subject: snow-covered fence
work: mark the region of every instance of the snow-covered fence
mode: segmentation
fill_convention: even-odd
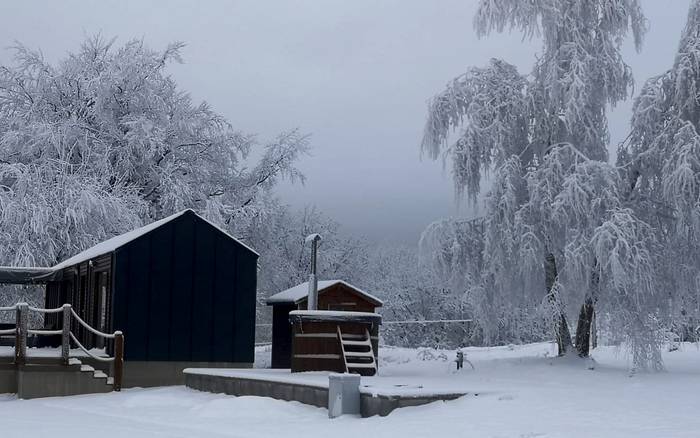
[[[260,324],[256,324],[255,329],[255,346],[270,344],[272,341],[272,323],[262,323]]]
[[[458,348],[463,346],[478,345],[480,341],[475,338],[473,319],[440,319],[438,320],[405,320],[383,321],[380,331],[381,342],[386,345],[406,347]],[[265,345],[272,342],[272,324],[266,323],[256,324],[256,332],[255,341],[256,345]]]
[[[63,365],[68,365],[71,357],[70,352],[70,340],[88,356],[97,361],[113,363],[114,369],[113,387],[116,392],[121,390],[123,372],[124,338],[122,331],[116,331],[111,334],[102,332],[93,328],[82,319],[75,311],[69,303],[57,308],[45,309],[30,306],[26,303],[19,303],[8,307],[0,307],[0,314],[15,313],[15,328],[0,330],[0,336],[15,336],[15,364],[22,365],[27,362],[27,335],[42,336],[61,335],[61,357]],[[96,336],[114,341],[114,357],[108,357],[95,355],[78,341],[71,329],[72,320],[76,321],[82,327]],[[30,329],[29,312],[41,314],[62,313],[62,328],[58,330]]]
[[[473,319],[442,319],[440,320],[405,320],[383,321],[380,331],[380,338],[383,344],[402,347],[409,347],[456,348],[475,344]]]

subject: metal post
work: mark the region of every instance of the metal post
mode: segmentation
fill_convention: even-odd
[[[71,317],[71,304],[63,304],[62,309],[63,314],[62,325],[62,341],[61,345],[62,349],[62,360],[64,365],[69,365],[70,343]]]
[[[28,319],[28,303],[17,303],[17,326],[16,324],[17,335],[15,349],[15,362],[19,365],[24,365],[26,361]]]
[[[20,354],[21,346],[21,310],[17,304],[15,307],[16,316],[15,327],[15,346],[14,344],[15,350],[15,364],[19,364],[21,360]]]
[[[114,391],[120,391],[122,386],[123,371],[124,359],[124,339],[122,331],[117,331],[114,333],[115,337],[114,348],[115,352],[114,361],[114,378],[113,387]]]
[[[318,310],[318,290],[317,267],[317,254],[318,242],[322,239],[319,234],[312,234],[307,236],[305,240],[307,243],[311,243],[311,273],[309,279],[309,289],[307,310]]]

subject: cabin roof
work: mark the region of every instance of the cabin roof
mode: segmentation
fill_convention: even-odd
[[[47,280],[52,274],[54,272],[52,268],[38,267],[22,267],[0,266],[0,283],[5,284],[22,284],[41,283]]]
[[[266,301],[268,305],[281,304],[297,304],[308,298],[308,282],[304,282],[286,290],[280,292],[269,297]],[[378,306],[382,306],[383,302],[376,297],[342,280],[318,280],[318,293],[320,294],[335,285],[341,284],[352,290],[359,295]]]
[[[190,209],[186,209],[177,213],[144,226],[114,237],[93,246],[63,261],[52,268],[53,270],[57,270],[74,265],[111,252],[144,235],[186,214],[190,213],[195,215],[223,233],[251,252],[259,256],[257,252],[216,225]]]

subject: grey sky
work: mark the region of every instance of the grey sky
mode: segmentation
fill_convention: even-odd
[[[483,65],[491,57],[503,58],[528,73],[539,43],[523,42],[519,34],[493,36],[479,41],[470,26],[477,0],[404,1],[394,0],[357,0],[251,1],[103,1],[99,2],[55,1],[0,2],[0,43],[8,47],[15,39],[40,50],[52,61],[77,48],[85,36],[100,32],[121,42],[134,37],[143,39],[156,50],[175,40],[186,42],[185,64],[171,67],[174,78],[198,100],[206,100],[242,131],[259,133],[263,139],[294,126],[312,134],[314,153],[300,164],[308,178],[306,186],[280,187],[281,199],[297,207],[312,203],[344,225],[345,230],[377,239],[414,243],[426,224],[443,216],[461,214],[454,205],[451,183],[440,162],[420,161],[418,148],[426,110],[426,100],[471,65]],[[688,7],[688,0],[647,0],[643,2],[651,28],[640,55],[627,43],[626,60],[632,67],[639,87],[643,80],[670,67]],[[625,137],[631,108],[629,101],[611,113],[612,146]],[[0,63],[8,61],[9,51],[0,51]]]

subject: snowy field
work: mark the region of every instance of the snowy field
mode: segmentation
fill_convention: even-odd
[[[9,395],[0,396],[0,438],[47,436],[58,438],[93,437],[295,437],[300,436],[367,437],[620,437],[700,437],[700,416],[697,411],[700,391],[700,352],[695,344],[684,344],[679,351],[665,353],[667,372],[630,374],[626,354],[608,346],[595,350],[595,362],[552,358],[553,347],[549,343],[523,346],[467,349],[467,357],[474,363],[476,371],[468,367],[459,373],[454,370],[454,352],[385,348],[381,350],[381,375],[415,384],[466,389],[472,394],[458,400],[396,410],[389,417],[327,419],[327,410],[296,403],[255,397],[237,397],[199,392],[180,387],[126,390],[120,393],[18,401]],[[258,357],[264,362],[265,351],[261,350]]]

